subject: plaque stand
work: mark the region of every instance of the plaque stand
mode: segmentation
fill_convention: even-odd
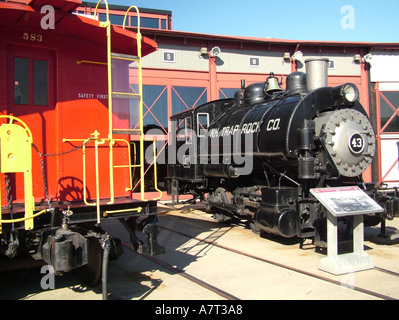
[[[319,263],[319,269],[336,275],[345,274],[374,268],[373,262],[370,256],[364,252],[364,232],[363,215],[381,212],[385,210],[357,186],[343,187],[310,189],[311,194],[322,203],[327,213],[327,257],[321,259]],[[346,217],[353,216],[353,223],[352,227],[353,235],[353,252],[351,253],[338,255],[338,230],[337,221],[339,217]]]
[[[373,262],[370,256],[364,252],[364,235],[363,214],[353,215],[353,252],[351,253],[338,255],[338,233],[337,218],[331,212],[327,211],[327,257],[321,259],[318,268],[321,270],[337,275],[345,274],[374,268]]]

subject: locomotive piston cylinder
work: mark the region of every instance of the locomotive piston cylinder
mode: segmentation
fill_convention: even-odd
[[[288,187],[272,187],[262,189],[262,202],[254,217],[255,225],[261,230],[288,238],[295,236],[297,233],[297,222],[298,218],[294,199],[296,198],[297,194],[296,188]]]
[[[230,165],[226,164],[208,164],[204,167],[204,171],[205,175],[213,177],[226,178],[235,178],[239,176],[237,169]]]

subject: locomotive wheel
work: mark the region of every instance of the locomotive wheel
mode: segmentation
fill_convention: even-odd
[[[247,224],[248,224],[248,226],[254,234],[259,235],[260,235],[261,231],[260,228],[259,228],[256,226],[254,221],[253,220],[249,220]]]
[[[217,199],[219,203],[230,204],[232,203],[232,196],[230,192],[227,192],[225,188],[219,187],[214,191],[213,197]],[[229,223],[232,221],[232,217],[227,214],[223,212],[223,210],[216,209],[214,216],[218,223]]]
[[[231,193],[228,193],[225,188],[219,187],[215,190],[214,194],[214,198],[215,197],[222,203],[231,203]]]
[[[102,262],[103,250],[100,243],[98,239],[94,237],[89,237],[88,240],[89,249],[88,264],[76,269],[75,271],[84,282],[88,285],[93,287],[97,285],[100,281],[102,276]]]
[[[222,223],[226,224],[231,222],[232,220],[233,219],[229,216],[223,213],[219,213],[221,212],[218,213],[214,213],[214,218],[218,223]]]

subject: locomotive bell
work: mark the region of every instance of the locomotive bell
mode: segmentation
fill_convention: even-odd
[[[282,90],[279,83],[277,78],[275,77],[273,72],[271,72],[269,77],[266,79],[265,88],[265,92],[269,94],[269,93],[273,93],[278,91],[282,91]]]

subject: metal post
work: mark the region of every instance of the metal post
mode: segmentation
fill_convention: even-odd
[[[337,218],[333,216],[330,212],[327,212],[327,251],[328,257],[334,257],[338,256],[338,235]]]

